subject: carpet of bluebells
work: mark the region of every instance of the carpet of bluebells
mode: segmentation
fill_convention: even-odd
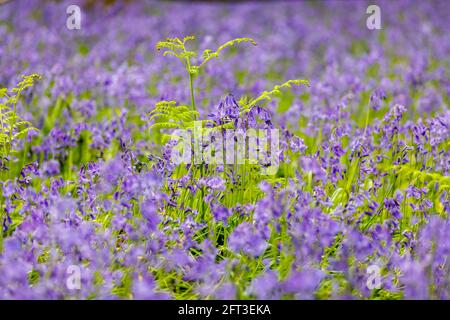
[[[0,61],[1,163],[0,299],[450,299],[450,32],[450,1],[380,1],[382,30],[369,30],[366,25],[368,1],[227,3],[116,2],[107,6],[99,2],[79,3],[82,10],[81,30],[66,29],[68,2],[14,0],[0,6]],[[162,138],[171,128],[156,127],[150,113],[161,99],[191,106],[189,79],[178,60],[155,49],[158,40],[196,35],[189,48],[201,52],[238,37],[251,37],[258,45],[240,44],[229,48],[205,67],[194,83],[198,118],[218,127],[226,122],[247,128],[280,129],[280,167],[274,176],[259,174],[258,165],[175,165],[170,160],[171,143]],[[293,86],[243,113],[239,112],[244,97],[255,97],[290,79],[306,79],[311,86]],[[77,269],[81,286],[74,288],[67,284]]]

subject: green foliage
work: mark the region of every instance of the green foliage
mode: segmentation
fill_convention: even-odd
[[[202,58],[204,59],[200,65],[198,66],[199,68],[206,64],[209,61],[214,58],[218,58],[221,52],[225,49],[229,47],[234,46],[243,42],[247,42],[252,44],[252,45],[256,46],[258,44],[251,38],[237,38],[223,44],[215,51],[213,51],[209,49],[204,50],[202,54]]]
[[[164,56],[169,56],[169,55],[177,57],[182,63],[190,74],[197,75],[200,68],[202,67],[213,58],[218,58],[223,50],[241,43],[246,42],[250,43],[256,46],[256,42],[250,38],[237,38],[229,41],[225,43],[220,46],[214,51],[210,49],[203,50],[202,56],[203,60],[199,65],[194,65],[191,60],[193,58],[197,58],[198,56],[196,52],[190,51],[186,48],[186,44],[188,41],[192,41],[196,39],[195,36],[187,36],[182,39],[176,38],[168,38],[164,41],[158,42],[156,46],[157,50],[164,50]]]
[[[168,38],[164,41],[158,42],[156,46],[157,50],[164,50],[164,56],[172,55],[178,58],[186,69],[189,75],[192,109],[196,111],[195,103],[193,81],[194,77],[197,76],[201,67],[214,58],[218,58],[223,50],[227,48],[232,47],[241,43],[249,43],[256,46],[256,42],[251,38],[237,38],[229,41],[221,45],[214,51],[210,49],[204,50],[202,54],[203,61],[199,65],[194,65],[190,59],[198,57],[196,52],[187,50],[186,43],[196,39],[195,36],[187,36],[182,39],[178,38]],[[161,101],[150,114],[150,120],[157,118],[159,121],[152,125],[152,128],[183,128],[175,123],[188,122],[193,114],[196,121],[197,112],[187,113],[187,107],[183,106],[174,107],[177,103],[173,101]],[[298,86],[302,85],[309,86],[309,82],[306,80],[295,79],[286,81],[280,85],[276,85],[271,91],[265,91],[255,99],[251,99],[247,97],[241,98],[240,103],[243,112],[247,112],[255,105],[265,100],[271,101],[273,96],[281,94],[281,89],[290,88],[294,85]]]
[[[156,49],[159,50],[165,49],[163,56],[169,56],[169,55],[177,57],[179,59],[190,74],[194,74],[194,68],[192,68],[191,59],[197,57],[197,55],[195,52],[187,50],[186,46],[186,42],[191,40],[195,40],[195,36],[187,36],[182,39],[176,38],[168,38],[164,41],[157,42]]]
[[[310,85],[308,81],[304,80],[297,79],[295,80],[289,80],[284,83],[280,85],[276,85],[273,89],[269,91],[265,91],[260,95],[256,98],[251,100],[247,103],[244,105],[243,109],[244,111],[248,111],[254,106],[258,103],[265,100],[271,101],[272,100],[272,96],[279,94],[281,94],[281,89],[288,88],[292,88],[292,85],[298,85],[296,86],[304,85],[309,87]]]
[[[450,191],[450,177],[439,173],[433,172],[427,172],[418,170],[413,167],[406,165],[393,165],[389,171],[393,173],[397,174],[401,176],[410,183],[414,183],[418,182],[423,184],[425,183],[431,185],[437,184],[439,192],[445,190]]]
[[[23,119],[17,115],[17,105],[21,97],[24,90],[34,85],[36,81],[40,80],[41,76],[36,74],[32,74],[27,76],[23,76],[23,80],[17,84],[17,86],[10,90],[10,94],[7,88],[0,89],[0,131],[0,156],[7,156],[16,150],[12,150],[13,142],[16,140],[24,138],[30,131],[39,131],[31,123]]]
[[[187,71],[189,76],[189,80],[191,100],[191,105],[193,110],[196,110],[194,88],[193,81],[194,77],[198,75],[200,68],[204,66],[209,61],[214,58],[218,58],[222,51],[227,48],[243,42],[248,42],[256,46],[256,42],[250,38],[237,38],[227,42],[219,47],[215,52],[209,49],[205,50],[202,54],[203,61],[198,65],[193,64],[192,59],[198,56],[196,52],[187,49],[186,44],[189,41],[196,40],[195,36],[187,36],[182,39],[176,38],[168,38],[164,41],[157,42],[156,50],[164,50],[163,56],[173,56],[179,59]]]
[[[197,111],[190,110],[188,106],[181,105],[177,106],[175,101],[161,101],[156,104],[154,109],[149,113],[150,118],[149,119],[150,121],[155,120],[155,123],[150,128],[174,128],[185,129],[191,126],[198,115]]]

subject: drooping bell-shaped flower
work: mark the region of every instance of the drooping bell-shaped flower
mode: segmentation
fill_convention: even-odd
[[[209,114],[209,117],[217,123],[222,124],[226,123],[230,121],[238,119],[239,115],[240,108],[233,95],[229,94],[220,101],[218,107],[216,111]]]

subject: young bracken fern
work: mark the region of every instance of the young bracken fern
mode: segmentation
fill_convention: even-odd
[[[157,128],[168,129],[173,128],[184,129],[188,128],[192,126],[195,120],[198,115],[198,112],[190,109],[189,106],[177,105],[175,101],[161,101],[156,104],[154,109],[149,113],[150,118],[149,119],[150,121],[158,119],[150,128]]]
[[[284,83],[280,85],[276,85],[273,89],[269,91],[265,91],[256,98],[250,100],[246,103],[242,105],[242,111],[244,112],[249,111],[252,107],[261,102],[265,100],[271,101],[273,95],[279,94],[282,92],[279,90],[286,88],[292,88],[292,85],[298,85],[296,86],[304,85],[309,86],[309,82],[306,80],[294,79],[296,80],[289,80]]]
[[[149,115],[149,121],[153,123],[150,128],[160,130],[160,142],[167,142],[174,138],[177,129],[191,129],[203,136],[203,132],[221,132],[223,135],[223,129],[235,129],[235,121],[230,121],[223,123],[218,123],[212,120],[205,119],[197,121],[198,114],[195,104],[193,81],[194,77],[198,75],[202,67],[214,58],[218,58],[224,49],[241,43],[246,42],[256,45],[256,42],[250,38],[238,38],[227,42],[214,51],[208,49],[203,52],[202,57],[203,61],[196,65],[192,61],[198,56],[195,52],[187,50],[186,45],[187,41],[196,39],[192,36],[181,39],[177,38],[170,38],[158,43],[156,47],[160,50],[164,49],[164,55],[171,55],[177,57],[185,67],[189,76],[191,99],[191,108],[183,105],[178,106],[175,101],[159,101]],[[290,88],[294,85],[304,85],[309,86],[309,82],[305,80],[293,79],[276,86],[269,91],[265,91],[254,99],[242,97],[239,103],[239,112],[241,116],[250,111],[254,107],[266,101],[271,101],[273,96],[280,94],[283,89]],[[200,166],[189,167],[189,171],[193,171],[193,176],[202,177],[209,173],[204,171],[204,167],[201,163]],[[243,166],[239,169],[241,177],[248,173],[251,168]],[[172,134],[162,133],[160,129],[173,130]],[[246,186],[242,182],[242,189],[235,189],[242,194]],[[199,212],[205,212],[202,204]],[[234,174],[229,172],[230,168],[226,167],[225,170],[230,174]],[[236,166],[233,170],[237,172],[238,168]],[[225,149],[224,144],[221,149]],[[182,172],[178,172],[178,177],[181,173]]]
[[[39,131],[31,123],[23,119],[17,115],[17,105],[21,97],[24,90],[34,85],[36,81],[41,79],[41,76],[36,74],[30,74],[32,75],[23,76],[23,80],[17,84],[17,86],[9,91],[5,88],[0,88],[0,155],[4,157],[9,156],[13,151],[13,142],[18,139],[22,138],[31,131]]]
[[[196,120],[198,115],[195,103],[193,80],[199,74],[199,70],[211,60],[219,57],[222,51],[229,47],[242,43],[249,43],[256,46],[256,42],[251,38],[237,38],[229,41],[218,47],[215,51],[208,49],[204,50],[201,56],[203,60],[197,65],[193,64],[192,59],[198,56],[196,52],[187,50],[186,45],[187,41],[195,40],[195,36],[187,36],[182,39],[176,38],[168,38],[164,41],[157,42],[156,48],[159,50],[164,50],[164,56],[171,55],[176,57],[182,62],[188,73],[189,77],[191,100],[191,104],[193,113],[187,113],[186,106],[176,106],[175,102],[160,101],[155,108],[150,114],[150,120],[158,120],[151,128],[166,128],[164,129],[189,127],[189,124],[185,125],[180,124],[187,121]],[[280,85],[276,85],[271,91],[265,91],[255,99],[241,100],[241,114],[250,111],[253,106],[265,100],[271,100],[273,95],[280,94],[282,89],[286,88],[290,88],[294,85],[303,85],[310,86],[307,80],[294,79],[296,80],[289,80]]]
[[[168,38],[164,41],[157,42],[156,48],[159,50],[164,50],[164,56],[171,55],[177,57],[182,63],[188,72],[191,98],[191,105],[193,110],[196,110],[194,91],[194,86],[193,82],[195,77],[198,75],[200,69],[209,61],[214,58],[218,58],[222,51],[227,48],[243,42],[251,43],[252,45],[256,45],[256,42],[250,38],[237,38],[227,42],[222,45],[215,51],[208,49],[204,50],[202,54],[203,61],[197,65],[193,64],[192,59],[198,56],[196,52],[187,50],[186,45],[187,41],[195,40],[195,36],[187,36],[182,39],[176,38]]]

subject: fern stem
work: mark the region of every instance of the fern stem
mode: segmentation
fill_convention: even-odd
[[[11,149],[13,136],[12,137],[13,132],[12,131],[16,124],[17,107],[17,103],[20,98],[22,91],[22,89],[19,89],[14,100],[13,109],[13,120],[11,125],[10,126],[9,135],[9,139],[10,147]]]
[[[5,134],[5,129],[3,119],[3,110],[1,106],[1,103],[0,106],[0,117],[1,129],[1,133],[4,134]],[[6,147],[6,143],[4,141],[3,144],[3,154],[6,155],[7,153]]]
[[[364,130],[363,137],[366,138],[367,129],[369,125],[370,117],[370,104],[368,104],[368,108],[367,109],[365,125]]]
[[[4,252],[3,251],[4,234],[3,233],[3,221],[4,217],[3,202],[4,202],[3,191],[0,193],[2,193],[0,203],[0,253]]]
[[[194,111],[198,111],[197,110],[195,103],[194,91],[193,82],[193,76],[190,71],[189,74],[190,90],[191,100],[191,104]]]

